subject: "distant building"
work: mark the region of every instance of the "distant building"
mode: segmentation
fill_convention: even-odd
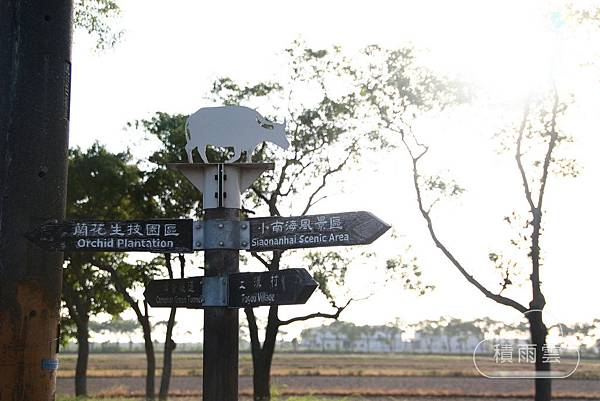
[[[350,323],[340,322],[336,322],[328,326],[305,329],[301,335],[301,339],[298,349],[308,351],[339,352],[399,352],[406,351],[408,346],[407,342],[403,340],[402,331],[398,328],[386,326],[356,326]]]

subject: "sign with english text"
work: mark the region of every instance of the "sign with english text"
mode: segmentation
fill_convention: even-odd
[[[151,280],[147,285],[144,294],[145,299],[151,307],[181,307],[195,309],[216,306],[209,301],[221,297],[220,283],[226,283],[223,302],[220,306],[232,308],[239,308],[263,306],[302,304],[308,300],[318,285],[306,269],[299,268],[268,272],[232,273],[225,277],[193,277],[178,279]],[[217,280],[218,286],[207,286],[211,279]],[[219,294],[210,294],[216,289]]]
[[[124,252],[140,251],[145,252],[193,252],[192,235],[193,220],[178,219],[174,220],[143,220],[121,221],[99,221],[95,220],[75,221],[68,221],[61,223],[44,223],[27,236],[44,249],[70,251],[101,251]]]
[[[181,307],[194,309],[203,307],[202,286],[203,277],[188,277],[190,278],[176,279],[152,280],[148,283],[144,292],[144,296],[149,305],[153,307]]]
[[[318,286],[316,282],[306,269],[299,268],[267,272],[245,273],[229,274],[229,286],[228,306],[241,308],[248,307],[279,305],[304,304],[309,298]]]
[[[291,217],[270,217],[249,219],[250,225],[250,236],[249,251],[261,251],[316,247],[343,246],[369,244],[386,232],[390,226],[369,212],[359,211],[357,212],[349,212]]]

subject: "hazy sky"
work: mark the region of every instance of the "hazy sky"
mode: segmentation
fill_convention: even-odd
[[[506,248],[510,235],[501,219],[515,209],[527,211],[512,155],[497,155],[492,135],[508,123],[515,124],[524,97],[546,88],[553,73],[562,96],[574,96],[564,128],[576,139],[567,151],[582,165],[582,174],[576,179],[551,178],[548,185],[546,224],[543,240],[544,251],[543,286],[548,302],[548,312],[561,321],[584,321],[599,317],[597,291],[600,269],[595,253],[598,216],[600,167],[595,153],[598,148],[599,71],[593,64],[599,56],[590,39],[595,33],[574,32],[563,19],[560,3],[543,1],[363,2],[338,1],[293,3],[272,1],[245,2],[149,1],[120,1],[123,12],[117,23],[124,31],[123,40],[114,49],[98,53],[93,51],[93,39],[77,31],[73,53],[71,144],[85,147],[97,140],[115,151],[134,146],[137,152],[149,151],[148,145],[138,144],[135,133],[124,129],[126,122],[151,116],[154,112],[189,113],[208,104],[205,98],[213,78],[227,75],[246,82],[279,76],[286,63],[281,51],[298,37],[314,47],[339,44],[350,51],[375,43],[390,47],[412,45],[421,50],[421,60],[435,70],[473,83],[477,96],[475,103],[418,121],[417,130],[435,136],[429,165],[433,172],[448,170],[468,191],[459,199],[441,203],[434,214],[441,237],[474,275],[496,290],[500,279],[486,258],[489,251]],[[488,315],[514,321],[519,315],[507,307],[494,305],[469,285],[433,246],[415,204],[407,156],[399,151],[384,155],[370,155],[358,171],[345,178],[344,193],[334,194],[318,208],[319,212],[369,210],[393,225],[400,239],[383,238],[370,248],[388,256],[399,253],[409,243],[424,272],[424,281],[437,287],[433,293],[419,298],[396,283],[369,287],[372,266],[353,266],[347,286],[355,294],[376,293],[345,311],[342,318],[360,323],[384,323],[397,317],[408,322],[445,315],[466,318]],[[307,305],[281,308],[284,316],[328,307],[321,296],[314,296]],[[200,311],[185,311],[178,332],[192,331],[196,340],[201,334],[189,321],[199,321]],[[529,288],[514,288],[509,294],[527,304]],[[303,327],[299,325],[289,330],[292,335]],[[154,311],[160,320],[163,312]]]

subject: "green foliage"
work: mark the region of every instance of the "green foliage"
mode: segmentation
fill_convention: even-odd
[[[70,315],[64,300],[62,300],[61,305],[59,327],[59,344],[62,346],[66,346],[70,339],[75,338],[77,333],[77,329],[75,324],[73,320]]]
[[[251,97],[257,96],[261,97],[270,95],[272,93],[281,91],[283,89],[280,84],[273,82],[264,82],[251,86],[245,86],[241,87],[229,78],[226,77],[215,80],[213,83],[211,93],[220,95],[223,105],[238,105],[243,101]]]
[[[131,156],[126,152],[113,154],[97,143],[85,151],[76,148],[69,151],[69,167],[67,201],[67,219],[132,219],[139,218],[136,205],[140,203],[142,174],[135,164],[131,164]],[[85,331],[90,317],[102,313],[117,315],[127,308],[125,300],[113,287],[110,275],[97,267],[104,265],[126,265],[123,253],[102,253],[66,252],[63,273],[63,298],[71,320],[63,319],[63,340],[75,333],[68,328],[76,326],[81,335],[87,335]]]
[[[117,334],[132,333],[139,329],[139,323],[135,320],[123,319],[119,317],[114,317],[110,320],[101,322],[90,321],[90,330],[94,332],[99,333],[107,332]]]
[[[137,121],[128,125],[145,130],[146,137],[158,139],[160,146],[149,158],[149,167],[146,171],[143,186],[143,201],[138,205],[145,218],[184,218],[193,215],[199,216],[201,208],[201,197],[198,190],[180,173],[169,169],[167,163],[180,162],[187,159],[185,152],[186,137],[185,132],[185,123],[187,116],[179,115],[171,115],[164,113],[158,113],[150,119]]]
[[[361,87],[360,94],[371,108],[376,112],[382,127],[400,132],[408,129],[411,118],[422,112],[434,109],[443,109],[451,105],[467,102],[471,97],[469,90],[465,84],[442,77],[419,65],[414,48],[386,49],[376,45],[371,45],[363,51],[367,58],[368,65],[361,77]]]
[[[247,105],[266,104],[273,105],[271,110],[260,111],[264,114],[282,116],[281,110],[285,109],[288,123],[287,130],[290,137],[291,148],[287,153],[274,151],[268,146],[261,146],[254,155],[255,161],[276,161],[282,163],[276,171],[265,175],[254,184],[247,200],[251,205],[250,209],[267,206],[272,215],[279,215],[282,202],[290,203],[289,197],[304,194],[310,197],[332,175],[350,166],[348,162],[357,158],[371,143],[369,139],[373,132],[357,131],[361,120],[354,69],[350,60],[342,54],[339,48],[327,50],[311,50],[298,41],[287,50],[289,71],[286,81],[281,83],[239,84],[228,78],[219,78],[213,86],[213,99],[218,103]],[[318,199],[313,198],[298,211],[306,213]],[[306,101],[306,93],[310,93],[310,101]],[[343,90],[333,90],[343,84]]]
[[[391,258],[386,261],[386,270],[401,282],[405,289],[415,291],[420,295],[424,295],[429,292],[435,289],[435,286],[429,284],[425,284],[422,278],[422,271],[419,265],[416,257],[406,257],[400,256],[395,258]],[[409,245],[403,253],[405,255],[410,255],[410,247]]]
[[[113,47],[120,39],[122,35],[122,31],[116,31],[111,27],[111,23],[120,13],[120,9],[116,1],[112,0],[76,0],[74,6],[74,23],[75,27],[83,29],[91,35],[96,37],[96,48],[100,50]]]
[[[113,154],[96,142],[92,147],[85,152],[78,148],[69,151],[69,169],[67,199],[67,217],[73,219],[88,219],[92,216],[96,219],[132,219],[137,218],[139,214],[137,207],[142,200],[141,186],[142,173],[136,165],[131,163],[131,155],[127,152]]]
[[[351,258],[342,256],[341,253],[335,251],[323,252],[318,252],[314,251],[309,253],[303,258],[308,264],[307,266],[316,282],[319,284],[319,289],[327,298],[331,303],[335,304],[335,300],[330,286],[334,284],[338,286],[343,285],[348,267],[351,263]]]
[[[577,162],[569,153],[569,144],[573,143],[573,137],[561,129],[562,122],[568,109],[570,102],[557,101],[555,92],[551,91],[536,98],[530,99],[526,111],[527,117],[524,125],[520,151],[529,180],[529,185],[533,188],[540,185],[543,174],[546,150],[553,135],[556,134],[556,140],[550,160],[549,171],[557,176],[570,177],[577,177],[581,169]],[[499,153],[515,154],[520,130],[519,125],[512,124],[494,135],[498,148]]]
[[[466,190],[455,182],[451,180],[445,180],[439,176],[431,176],[422,178],[424,182],[423,184],[426,189],[431,192],[436,192],[443,196],[456,196],[461,194]]]

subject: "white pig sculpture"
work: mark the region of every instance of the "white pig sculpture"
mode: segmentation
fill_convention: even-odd
[[[250,108],[242,106],[203,107],[191,115],[186,122],[185,130],[187,141],[185,148],[187,153],[189,163],[193,163],[192,152],[194,148],[198,148],[199,153],[204,162],[208,163],[205,146],[210,145],[221,147],[233,147],[235,155],[225,163],[230,163],[239,159],[242,151],[246,150],[246,161],[251,163],[251,156],[257,146],[265,141],[271,142],[286,150],[290,146],[285,133],[286,122],[280,124],[269,121],[256,111]]]

